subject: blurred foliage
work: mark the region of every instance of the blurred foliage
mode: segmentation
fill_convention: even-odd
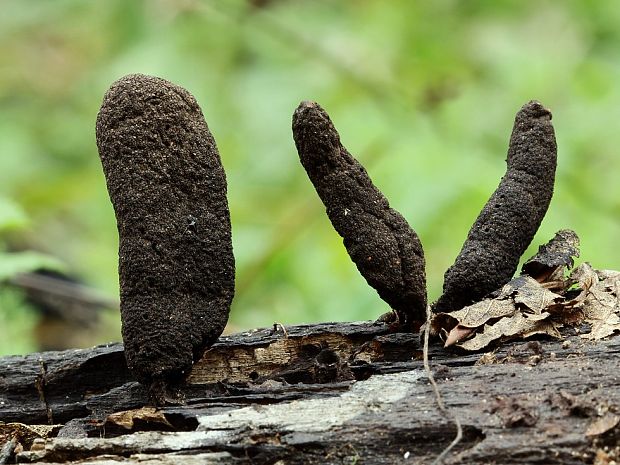
[[[620,165],[618,160],[620,101],[620,8],[616,0],[552,2],[438,0],[434,2],[359,0],[272,1],[210,0],[93,1],[69,0],[3,0],[0,21],[0,196],[16,200],[33,220],[27,231],[9,236],[15,250],[37,250],[57,257],[93,286],[113,295],[117,293],[117,233],[95,145],[94,120],[105,89],[121,75],[138,72],[161,76],[189,89],[199,101],[219,146],[227,173],[237,268],[237,292],[230,321],[233,329],[280,323],[372,319],[387,309],[350,262],[297,158],[290,130],[291,114],[300,100],[315,99],[330,113],[346,145],[367,168],[376,184],[419,233],[426,252],[430,299],[440,294],[444,270],[453,262],[473,221],[505,171],[505,154],[515,112],[528,100],[537,99],[553,110],[559,150],[556,194],[530,253],[561,228],[573,228],[582,237],[582,258],[601,268],[619,268],[620,252],[615,245],[620,234]],[[5,298],[0,314],[11,310]]]
[[[31,352],[37,349],[38,345],[36,339],[35,334],[39,316],[33,308],[26,303],[22,295],[18,290],[4,286],[0,288],[0,354],[18,354]]]
[[[61,271],[63,266],[60,261],[51,256],[32,251],[8,252],[4,250],[6,246],[3,239],[6,232],[23,230],[28,224],[28,219],[25,213],[18,205],[6,198],[0,197],[0,354],[9,353],[17,353],[30,351],[37,347],[34,337],[34,332],[38,318],[36,313],[25,300],[23,294],[18,290],[5,285],[8,280],[18,274],[42,269]]]

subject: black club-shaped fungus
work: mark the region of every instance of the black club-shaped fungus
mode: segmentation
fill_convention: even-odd
[[[315,102],[301,102],[293,116],[293,135],[301,162],[326,208],[329,219],[340,236],[351,258],[364,278],[396,312],[400,324],[403,328],[414,329],[425,319],[426,309],[425,263],[421,244],[416,234],[402,216],[389,206],[388,200],[373,184],[365,169],[341,144],[339,135],[326,112]]]
[[[510,280],[517,269],[520,258],[532,240],[547,211],[553,193],[557,156],[557,150],[551,113],[537,101],[529,101],[517,113],[510,141],[507,159],[507,170],[498,187],[482,210],[471,229],[460,253],[455,262],[445,273],[443,294],[433,307],[435,312],[448,312],[457,310],[478,300],[499,288]]]
[[[154,388],[176,381],[191,368],[193,361],[219,337],[226,324],[234,291],[234,266],[225,174],[215,142],[194,97],[184,89],[160,78],[136,74],[124,77],[114,83],[106,93],[96,123],[97,143],[110,197],[115,211],[119,235],[119,266],[121,301],[122,332],[128,366],[140,381]]]

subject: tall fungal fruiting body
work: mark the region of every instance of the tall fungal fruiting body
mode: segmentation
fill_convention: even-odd
[[[365,169],[341,144],[339,135],[326,112],[315,102],[301,102],[293,116],[293,134],[301,162],[326,208],[329,219],[343,240],[348,253],[364,278],[395,311],[403,328],[413,328],[425,319],[426,308],[425,265],[422,247],[416,234],[401,215],[389,206],[388,200],[373,184]]]
[[[196,100],[188,91],[160,78],[136,74],[124,77],[114,83],[106,93],[96,123],[97,143],[110,197],[115,211],[119,235],[119,261],[122,331],[128,365],[140,381],[154,388],[177,380],[190,369],[193,362],[222,332],[226,324],[234,291],[234,266],[225,174],[216,145]]]
[[[471,229],[460,253],[455,262],[445,273],[443,294],[433,307],[434,311],[447,312],[459,309],[478,300],[499,288],[511,279],[517,269],[519,260],[533,238],[547,210],[553,193],[557,156],[557,150],[551,113],[537,101],[530,101],[517,113],[510,141],[507,160],[507,170],[498,187],[482,210]]]

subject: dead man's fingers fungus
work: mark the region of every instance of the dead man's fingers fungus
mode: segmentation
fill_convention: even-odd
[[[339,135],[326,112],[315,102],[301,102],[293,116],[293,135],[301,162],[325,207],[331,223],[342,238],[347,251],[363,277],[391,307],[397,314],[400,325],[404,328],[416,327],[425,320],[426,306],[425,263],[421,244],[416,234],[402,216],[390,207],[387,199],[372,182],[366,170],[341,144]]]
[[[197,102],[188,91],[160,78],[136,74],[126,76],[113,83],[105,95],[96,122],[97,143],[110,197],[115,211],[119,235],[119,266],[121,301],[122,332],[128,366],[140,381],[150,386],[160,386],[177,380],[191,368],[193,362],[222,332],[226,324],[234,291],[234,266],[225,174],[216,145]]]
[[[454,263],[445,273],[443,294],[433,307],[435,312],[448,312],[457,310],[478,300],[499,288],[510,280],[517,269],[520,258],[534,237],[545,215],[553,194],[557,156],[557,150],[551,112],[536,101],[531,101],[522,107],[516,116],[510,141],[507,159],[507,170],[498,187],[482,210],[471,229],[459,255]]]

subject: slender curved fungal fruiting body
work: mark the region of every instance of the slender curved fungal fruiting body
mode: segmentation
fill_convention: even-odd
[[[341,144],[339,135],[326,112],[315,102],[301,102],[293,116],[293,134],[301,162],[326,208],[328,217],[339,235],[343,237],[344,244],[350,256],[364,278],[395,311],[401,326],[410,329],[425,320],[426,308],[425,263],[421,244],[416,234],[402,216],[389,206],[388,200],[373,184],[365,169]]]
[[[557,149],[550,111],[536,101],[531,101],[522,107],[516,116],[509,147],[507,161],[507,170],[498,187],[482,210],[471,229],[460,253],[455,262],[445,273],[443,294],[433,307],[434,312],[448,312],[457,310],[478,300],[499,288],[510,280],[517,269],[520,258],[532,240],[547,210],[553,193],[557,156]]]
[[[96,123],[97,143],[110,197],[115,211],[119,235],[119,261],[122,331],[128,365],[139,380],[153,388],[174,382],[190,369],[194,360],[219,337],[226,324],[234,291],[234,266],[225,174],[216,145],[195,99],[188,91],[160,78],[136,74],[123,77],[112,85],[105,95]]]

